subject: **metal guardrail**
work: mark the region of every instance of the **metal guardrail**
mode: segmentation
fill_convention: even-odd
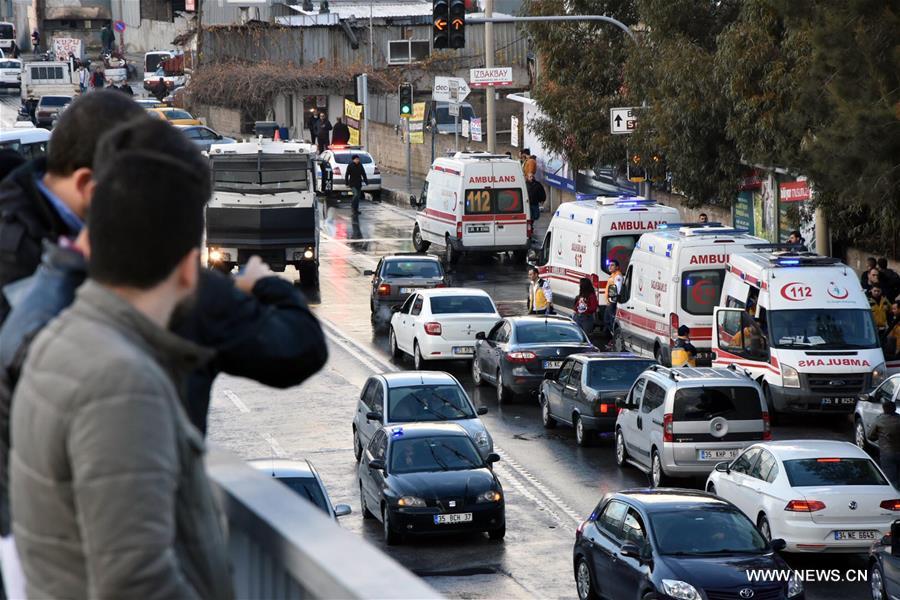
[[[236,597],[244,599],[334,598],[437,599],[440,595],[424,582],[359,537],[345,530],[319,510],[286,487],[251,467],[230,453],[211,447],[205,459],[213,488],[227,517],[229,526],[229,547]]]

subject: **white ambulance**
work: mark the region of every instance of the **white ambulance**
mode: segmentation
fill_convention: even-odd
[[[569,312],[579,291],[580,278],[589,278],[598,292],[598,299],[602,307],[606,304],[605,288],[609,275],[609,260],[617,260],[623,273],[627,269],[634,247],[642,233],[654,230],[662,224],[673,223],[679,220],[679,210],[642,197],[604,197],[579,195],[578,200],[562,204],[554,214],[542,243],[540,256],[537,261],[542,278],[549,280],[553,291],[555,310]]]
[[[709,366],[711,362],[711,335],[714,309],[718,304],[729,256],[747,245],[765,243],[763,239],[749,235],[745,231],[719,226],[676,226],[641,235],[633,253],[618,303],[614,331],[614,346],[621,351],[629,350],[647,356],[651,356],[664,365],[671,365],[671,349],[677,338],[677,329],[686,324],[691,330],[690,339],[699,351],[696,360],[697,366]]]
[[[517,259],[524,262],[533,232],[533,223],[530,216],[524,177],[520,163],[504,155],[495,155],[482,152],[458,152],[452,157],[441,157],[436,160],[428,173],[423,191],[419,199],[411,195],[410,202],[418,211],[412,234],[414,247],[419,252],[426,252],[431,244],[442,245],[446,263],[455,263],[463,253],[513,251]]]
[[[881,383],[885,375],[884,357],[867,299],[853,270],[836,259],[803,252],[778,252],[778,245],[761,247],[731,254],[719,304],[715,312],[714,366],[736,365],[748,371],[763,387],[770,412],[853,412],[858,396]]]

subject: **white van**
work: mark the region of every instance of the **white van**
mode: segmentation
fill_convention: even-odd
[[[25,122],[28,124],[28,128],[14,128],[8,131],[0,132],[0,149],[11,149],[16,151],[28,160],[45,156],[50,138],[50,133],[47,129],[41,128],[36,128],[29,122]]]
[[[412,235],[414,247],[419,252],[426,252],[432,243],[443,247],[446,263],[455,263],[463,253],[513,251],[517,259],[524,262],[533,232],[533,223],[530,215],[524,178],[520,163],[504,155],[495,155],[482,152],[459,152],[452,157],[438,158],[429,170],[421,197],[410,196],[411,203],[418,211]]]
[[[698,366],[709,366],[713,312],[719,301],[729,255],[750,244],[767,243],[763,239],[749,235],[745,231],[719,226],[697,226],[660,227],[657,232],[643,234],[634,248],[618,303],[614,329],[614,341],[617,350],[629,350],[645,356],[651,356],[664,365],[671,365],[671,349],[675,342],[679,326],[686,325],[691,329],[691,340],[699,351],[695,361]]]
[[[571,313],[571,307],[579,291],[579,280],[584,277],[591,279],[595,288],[600,291],[598,299],[602,307],[606,302],[605,289],[608,278],[608,261],[616,259],[623,274],[628,267],[634,247],[642,233],[655,230],[662,224],[673,223],[679,220],[678,210],[641,197],[615,197],[579,196],[578,201],[563,203],[554,214],[542,243],[540,256],[537,261],[542,278],[549,280],[553,291],[555,310]]]
[[[853,270],[836,259],[805,252],[772,252],[773,246],[764,246],[745,252],[731,254],[719,303],[715,311],[714,365],[723,366],[734,364],[747,370],[762,385],[770,412],[853,412],[858,396],[883,382],[885,374],[885,361],[867,299]]]
[[[144,54],[144,70],[143,79],[145,83],[149,80],[156,81],[158,78],[157,72],[162,62],[175,56],[175,51],[151,51]]]

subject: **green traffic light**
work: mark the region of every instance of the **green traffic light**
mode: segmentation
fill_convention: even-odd
[[[402,108],[402,112],[404,113],[408,113],[410,112],[410,108],[407,106],[403,106]]]

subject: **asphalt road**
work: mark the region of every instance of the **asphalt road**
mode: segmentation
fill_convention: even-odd
[[[577,448],[571,429],[544,430],[534,400],[498,407],[492,387],[474,388],[467,363],[443,363],[437,366],[457,376],[477,404],[490,408],[484,419],[504,460],[496,466],[507,497],[507,537],[504,543],[492,543],[484,535],[414,541],[389,549],[382,544],[380,524],[361,520],[355,464],[352,452],[351,422],[360,388],[370,373],[390,369],[411,369],[411,361],[392,362],[388,357],[386,335],[374,334],[369,322],[367,278],[361,272],[374,267],[381,254],[410,248],[409,238],[413,222],[412,210],[387,204],[364,204],[359,221],[351,221],[348,207],[330,208],[322,224],[321,291],[311,300],[328,333],[331,357],[326,369],[298,388],[284,391],[271,390],[249,381],[221,376],[215,386],[210,419],[210,439],[249,459],[273,456],[308,457],[318,467],[335,503],[350,503],[355,512],[340,523],[382,549],[446,595],[459,598],[576,598],[571,566],[571,551],[576,525],[588,515],[605,492],[647,485],[647,476],[632,468],[620,469],[615,465],[611,439],[590,448]],[[504,315],[524,312],[525,269],[496,257],[461,263],[453,274],[455,284],[482,288],[493,296]],[[779,424],[774,431],[775,439],[816,438],[851,440],[849,420],[804,418]],[[842,569],[866,567],[863,555],[787,556],[794,568]],[[807,585],[807,599],[868,598],[865,583],[819,583]],[[688,481],[683,485],[701,488],[703,481]]]

